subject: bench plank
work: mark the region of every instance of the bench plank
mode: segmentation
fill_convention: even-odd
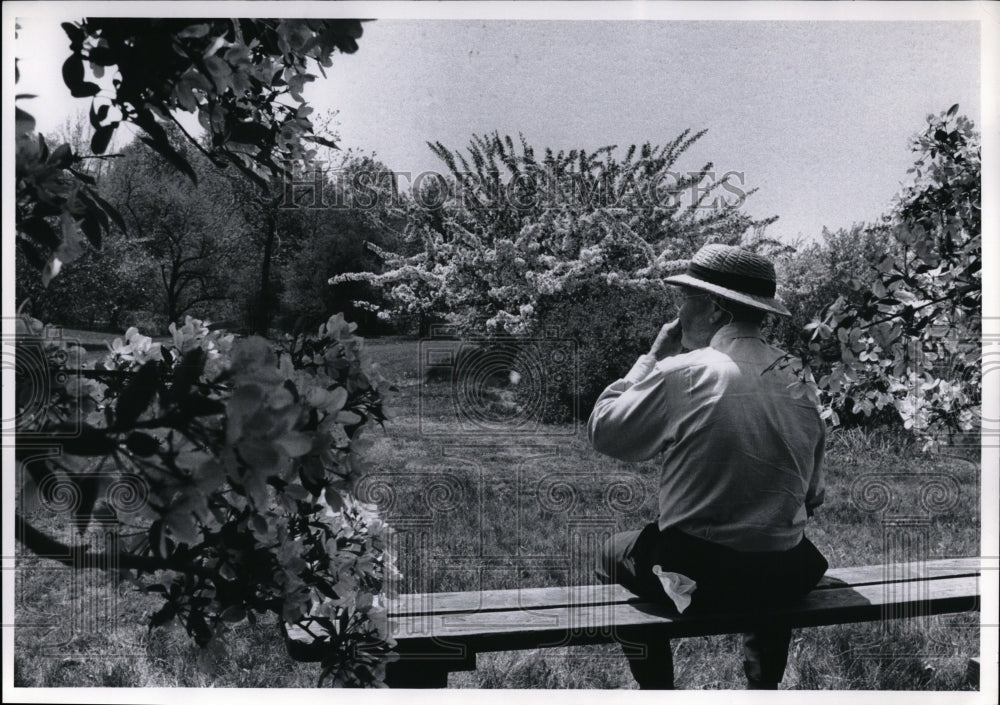
[[[829,569],[816,589],[833,586],[839,588],[838,581],[853,586],[879,583],[961,577],[981,574],[982,562],[979,557],[962,557],[903,563],[899,563],[871,566],[864,566]]]
[[[944,578],[917,584],[903,582],[817,590],[788,606],[745,612],[715,612],[684,616],[663,605],[648,603],[561,606],[537,611],[491,611],[393,617],[394,637],[407,643],[406,652],[424,654],[510,650],[608,642],[619,632],[627,634],[630,628],[655,629],[661,636],[670,638],[746,631],[756,625],[779,621],[794,628],[973,610],[979,607],[978,576]]]
[[[678,615],[671,605],[645,601],[618,585],[600,585],[404,595],[390,603],[390,627],[401,658],[387,670],[387,683],[394,687],[447,687],[447,672],[475,669],[478,652],[545,648],[617,641],[627,649],[643,649],[650,638],[675,638],[747,631],[762,624],[784,623],[793,628],[892,619],[979,610],[980,557],[831,569],[817,588],[797,602],[777,608]]]
[[[466,613],[548,609],[560,607],[638,602],[642,599],[620,585],[588,585],[461,592],[419,593],[401,595],[387,604],[390,616]],[[931,561],[830,569],[815,590],[841,587],[845,584],[855,586],[893,582],[979,575],[980,557],[937,559]]]

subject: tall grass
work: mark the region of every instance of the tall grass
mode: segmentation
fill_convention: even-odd
[[[583,428],[526,424],[511,434],[484,427],[463,414],[468,395],[456,402],[455,388],[445,376],[425,384],[416,343],[396,342],[370,345],[397,390],[389,398],[391,419],[370,450],[373,472],[362,488],[402,532],[422,531],[430,544],[426,556],[400,555],[405,576],[401,590],[474,590],[592,582],[592,554],[577,550],[572,531],[590,525],[598,531],[637,528],[656,517],[656,463],[625,464],[597,455],[588,445]],[[273,623],[237,624],[213,650],[198,650],[178,626],[147,632],[140,622],[158,603],[125,582],[118,587],[117,625],[77,634],[66,626],[72,616],[108,592],[107,576],[91,578],[84,588],[75,587],[46,560],[26,556],[19,559],[14,683],[26,686],[153,686],[310,687],[316,678],[313,667],[289,660]],[[911,559],[979,555],[979,466],[965,457],[926,456],[892,436],[855,430],[832,433],[828,444],[826,500],[807,532],[834,567],[891,561],[892,517],[911,519]],[[968,657],[978,654],[978,612],[894,622],[803,629],[795,632],[783,687],[809,689],[952,690],[972,687],[965,678]],[[632,688],[634,684],[616,645],[479,654],[477,671],[451,674],[450,687],[501,688]],[[677,687],[697,689],[741,688],[744,684],[739,636],[723,635],[674,641]],[[878,507],[878,494],[864,495],[865,482],[888,487],[885,506]],[[496,404],[505,390],[482,390],[481,403]],[[947,496],[928,494],[927,482],[935,478]],[[609,487],[617,482],[617,494],[609,506]]]

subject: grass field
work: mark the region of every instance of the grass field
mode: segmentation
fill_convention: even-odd
[[[401,341],[371,341],[372,355],[398,390],[389,395],[390,423],[373,433],[373,471],[359,489],[405,537],[423,538],[428,549],[424,555],[401,554],[405,591],[524,587],[591,582],[592,548],[603,532],[639,527],[654,518],[656,463],[625,464],[598,455],[589,447],[583,427],[539,425],[511,410],[509,389],[453,386],[439,370],[434,382],[423,384],[424,362],[441,359],[449,344],[422,345]],[[290,661],[273,623],[238,624],[218,650],[200,651],[177,626],[148,633],[140,624],[158,601],[93,571],[74,573],[28,555],[18,561],[15,683],[24,686],[137,686],[312,687],[316,668]],[[850,431],[831,435],[827,463],[827,500],[807,531],[833,567],[979,554],[979,454],[924,457],[886,436]],[[814,628],[795,632],[783,688],[830,689],[952,690],[970,688],[964,677],[968,658],[979,653],[979,613],[970,613],[876,624]],[[634,688],[624,660],[613,645],[479,655],[478,671],[451,675],[451,688]],[[744,687],[738,636],[681,639],[674,643],[677,687],[703,690]]]

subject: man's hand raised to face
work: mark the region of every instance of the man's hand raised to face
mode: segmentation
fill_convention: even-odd
[[[675,319],[663,325],[651,347],[649,353],[658,361],[666,357],[681,353],[683,350],[681,342],[682,336],[681,324],[679,319]]]

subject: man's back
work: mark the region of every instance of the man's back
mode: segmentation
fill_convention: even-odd
[[[609,384],[596,403],[587,427],[595,450],[626,461],[646,460],[662,453],[658,521],[637,530],[618,531],[605,543],[594,570],[601,582],[617,582],[646,599],[670,599],[678,611],[772,605],[801,596],[817,585],[829,563],[803,533],[809,510],[822,502],[822,462],[825,428],[812,401],[796,397],[797,381],[773,365],[784,355],[761,339],[760,325],[766,315],[791,316],[776,296],[776,270],[768,258],[740,247],[711,242],[694,254],[685,271],[663,280],[680,288],[676,317],[662,325],[647,354],[640,357],[626,377]],[[744,668],[749,688],[776,689],[785,669],[791,630],[780,624],[761,625],[744,635]],[[625,654],[640,688],[674,688],[670,642],[651,639],[644,654]]]
[[[783,353],[764,343],[755,325],[729,324],[718,331],[708,347],[664,359],[620,395],[609,389],[597,402],[589,424],[592,442],[599,451],[628,460],[644,459],[663,453],[659,492],[659,529],[676,528],[690,535],[743,551],[779,551],[791,548],[801,540],[809,508],[822,503],[822,460],[825,428],[811,400],[795,397],[789,387],[793,377],[772,365]]]

